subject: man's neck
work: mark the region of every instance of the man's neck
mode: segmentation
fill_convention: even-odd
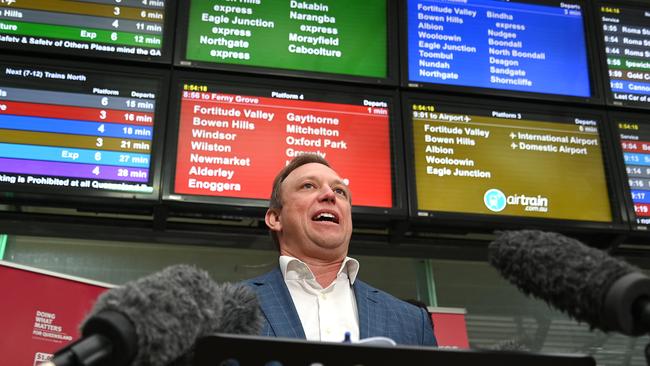
[[[307,264],[314,275],[316,280],[323,288],[327,288],[336,278],[339,271],[341,267],[343,260],[340,261],[329,263],[310,262],[306,261],[305,263]]]
[[[315,277],[316,281],[324,288],[326,288],[335,280],[343,262],[345,257],[329,260],[325,260],[317,258],[307,258],[295,255],[289,251],[281,250],[281,254],[299,259],[307,265]]]

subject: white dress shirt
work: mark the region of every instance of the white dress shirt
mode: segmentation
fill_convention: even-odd
[[[298,259],[288,256],[280,256],[279,261],[282,273],[303,327],[307,340],[342,342],[345,337],[345,333],[349,332],[351,341],[359,341],[359,326],[357,306],[352,285],[356,278],[359,268],[359,262],[352,258],[346,257],[341,266],[334,281],[328,287],[324,288],[317,282],[315,276],[307,265]]]

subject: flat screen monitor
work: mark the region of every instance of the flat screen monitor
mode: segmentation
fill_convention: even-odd
[[[0,0],[0,49],[19,51],[36,51],[57,54],[156,62],[170,62],[173,36],[175,0],[106,0],[84,1],[50,0],[45,1],[31,0]]]
[[[639,113],[610,112],[609,117],[615,131],[617,144],[616,149],[622,168],[626,205],[630,223],[633,229],[647,231],[650,227],[650,116]]]
[[[594,102],[598,97],[591,65],[590,39],[587,25],[588,14],[583,1],[575,0],[514,0],[510,1],[494,0],[404,0],[403,5],[402,46],[402,85],[415,88],[430,88],[443,90],[585,102]]]
[[[267,208],[271,192],[272,181],[277,173],[293,158],[304,153],[318,154],[327,160],[348,185],[352,193],[353,213],[368,213],[405,215],[405,193],[400,152],[401,131],[396,119],[398,101],[394,92],[356,88],[346,88],[294,82],[288,83],[262,79],[232,77],[188,72],[177,75],[172,83],[173,102],[167,144],[164,199],[171,202],[218,204],[223,209]],[[203,205],[207,210],[215,206]]]
[[[161,147],[166,100],[164,88],[166,75],[145,69],[102,66],[78,63],[42,63],[40,59],[5,57],[0,63],[0,192],[40,194],[44,199],[91,197],[112,198],[128,198],[135,200],[158,200]]]
[[[488,102],[471,99],[446,98],[434,95],[406,94],[403,102],[408,141],[407,159],[409,168],[411,214],[413,218],[453,218],[458,223],[458,218],[517,223],[533,222],[611,228],[621,221],[614,200],[615,184],[610,176],[608,146],[603,140],[605,123],[601,112],[530,104]]]
[[[397,84],[397,21],[395,0],[369,0],[363,1],[329,0],[311,2],[295,0],[285,1],[266,1],[256,0],[235,2],[226,0],[190,0],[179,9],[177,44],[174,63],[183,66],[337,80],[375,84]]]
[[[601,39],[599,50],[606,77],[606,102],[611,105],[641,108],[650,108],[650,4],[646,2],[638,2],[609,1],[597,3],[601,32],[599,32]]]

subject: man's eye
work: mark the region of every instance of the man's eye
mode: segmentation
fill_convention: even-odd
[[[307,189],[311,189],[315,187],[312,183],[304,183],[303,186],[303,188]]]
[[[335,193],[336,193],[345,197],[347,197],[347,192],[345,190],[340,188],[336,188],[335,190],[334,188]]]

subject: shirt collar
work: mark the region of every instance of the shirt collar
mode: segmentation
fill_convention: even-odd
[[[279,256],[279,262],[282,274],[285,280],[308,279],[316,279],[313,273],[306,263],[294,257],[288,256]],[[359,270],[359,263],[356,259],[346,256],[337,274],[345,273],[349,279],[350,285],[354,284]]]

